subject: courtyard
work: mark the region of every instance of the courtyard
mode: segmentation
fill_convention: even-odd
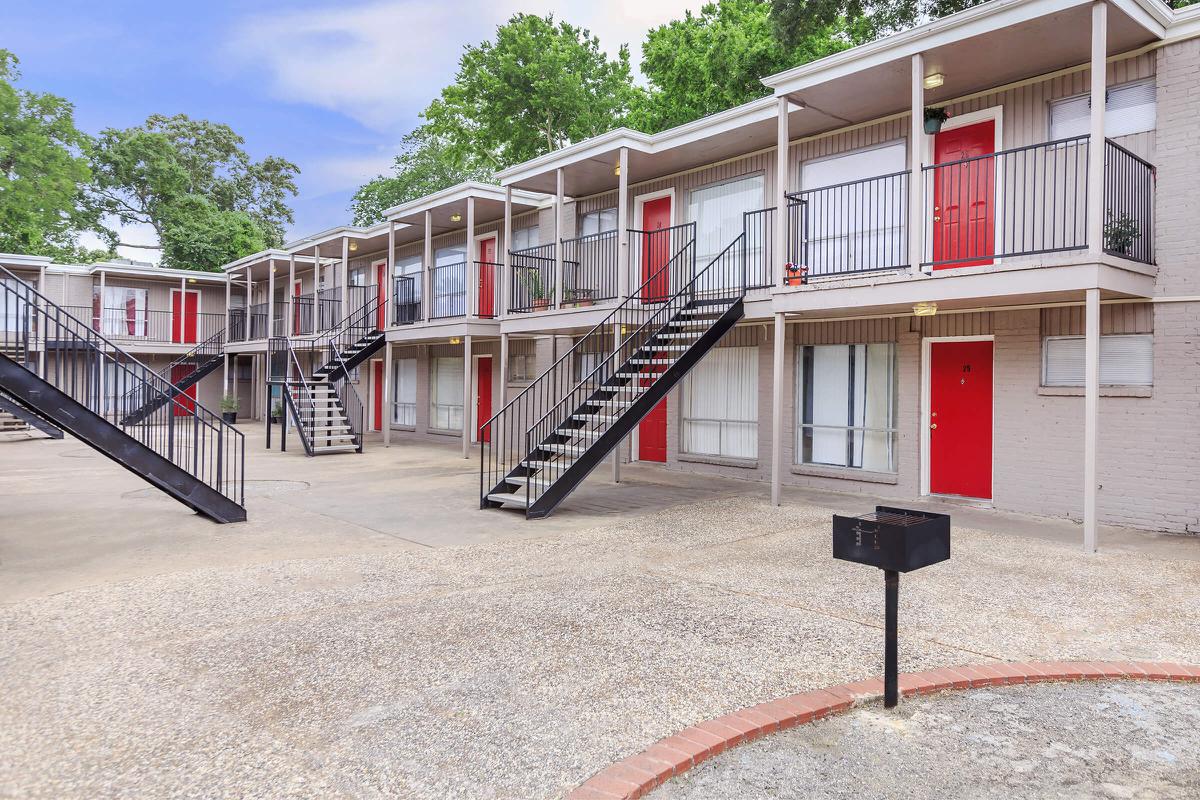
[[[768,505],[765,485],[627,467],[616,487],[604,466],[551,519],[530,523],[512,513],[477,510],[478,460],[463,460],[457,446],[395,439],[389,449],[369,442],[366,454],[316,458],[264,451],[259,427],[247,431],[248,523],[215,526],[145,486],[75,440],[0,442],[0,492],[6,508],[0,538],[0,624],[6,646],[0,658],[0,796],[34,798],[167,797],[393,797],[560,798],[600,770],[689,725],[774,698],[875,676],[881,671],[883,592],[878,572],[830,559],[830,513],[867,511],[873,497],[788,490],[782,507]],[[1194,539],[1103,528],[1098,555],[1081,553],[1078,525],[950,506],[955,523],[952,559],[901,581],[901,671],[967,664],[1036,660],[1200,661],[1200,549]]]

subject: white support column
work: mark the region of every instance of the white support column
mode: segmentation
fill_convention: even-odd
[[[620,483],[620,471],[622,450],[630,440],[627,435],[613,450],[612,455],[612,479],[614,483]],[[621,325],[615,322],[613,326],[614,346],[614,352],[619,351],[621,344]],[[619,357],[614,359],[615,363],[620,363]]]
[[[503,408],[507,402],[507,388],[509,381],[509,363],[510,334],[505,333],[501,333],[500,338],[500,362],[499,366],[500,386],[500,396],[498,406],[494,405],[494,407]]]
[[[296,319],[296,310],[294,306],[295,300],[295,253],[289,254],[289,280],[285,293],[285,297],[288,298],[285,302],[286,313],[288,318],[285,326],[289,336],[295,336],[298,332],[295,325]]]
[[[273,333],[274,305],[275,294],[274,289],[275,266],[273,259],[268,259],[268,311],[266,325],[266,337],[268,341],[268,348],[262,359],[263,363],[264,411],[263,415],[265,427],[270,424],[270,417],[272,410],[272,400],[269,383],[271,366],[269,355],[270,350],[269,340]]]
[[[618,231],[617,278],[617,296],[619,300],[627,298],[630,292],[629,246],[628,231],[629,224],[628,193],[629,179],[628,148],[622,147],[619,152],[618,166],[619,170],[618,183],[617,227]]]
[[[39,276],[37,289],[40,294],[36,299],[36,307],[43,310],[46,310],[46,304],[41,295],[48,295],[49,294],[46,282],[46,268],[43,264],[39,269]],[[46,330],[41,331],[41,340],[38,352],[38,375],[44,378],[46,375]],[[62,300],[64,306],[66,303],[67,299],[64,293]]]
[[[106,298],[106,271],[100,270],[100,293],[98,306],[99,310],[99,318],[93,323],[93,327],[102,334],[105,329],[104,323],[106,310],[105,306]],[[103,359],[101,359],[98,371],[97,381],[98,395],[98,407],[103,415],[105,392],[105,370],[103,366]]]
[[[1099,371],[1100,324],[1100,292],[1098,288],[1086,289],[1085,316],[1085,359],[1084,468],[1083,519],[1085,553],[1094,553],[1097,548],[1097,474]]]
[[[771,491],[771,503],[777,506],[781,504],[783,452],[783,403],[785,359],[785,319],[783,313],[775,313],[774,318],[774,330],[772,384],[772,425],[771,430],[772,444]]]
[[[230,319],[230,312],[232,292],[232,276],[226,273],[225,298],[225,330],[224,339],[227,344],[229,339]],[[230,395],[229,374],[229,357],[222,347],[223,353],[223,395]]]
[[[473,388],[472,336],[467,335],[463,337],[464,359],[464,394],[463,417],[462,454],[464,459],[470,458],[470,448],[473,435],[472,426],[472,420],[476,406]]]
[[[561,308],[563,299],[563,279],[562,240],[564,221],[564,174],[562,168],[557,168],[556,173],[556,191],[554,241],[555,264],[554,283],[554,295],[551,299],[554,308]]]
[[[478,275],[478,267],[475,250],[475,208],[474,197],[468,197],[466,201],[466,245],[464,249],[466,265],[466,285],[465,312],[469,318],[477,318],[479,314],[478,303],[479,288]]]
[[[1106,81],[1107,4],[1101,0],[1092,5],[1092,29],[1090,71],[1090,135],[1088,151],[1087,239],[1090,252],[1096,257],[1103,252],[1104,206],[1104,174]]]
[[[384,376],[383,399],[384,407],[381,414],[381,418],[383,422],[383,442],[385,447],[390,447],[390,439],[393,415],[394,399],[392,395],[393,391],[393,373],[392,342],[386,342],[384,349]]]
[[[421,278],[422,282],[422,294],[423,320],[429,321],[432,310],[432,294],[431,290],[432,282],[431,272],[433,265],[432,230],[432,210],[426,210],[424,214],[424,264]]]
[[[772,247],[774,256],[769,267],[772,271],[770,278],[773,285],[780,285],[783,281],[783,265],[787,259],[787,246],[788,224],[786,195],[788,186],[789,148],[790,133],[789,128],[789,100],[785,97],[779,97],[777,103],[776,171],[774,193],[775,218],[772,233]]]
[[[498,313],[502,316],[507,316],[510,305],[510,293],[512,280],[511,269],[512,213],[512,186],[505,186],[505,199],[503,233],[503,266],[500,291],[501,305]]]
[[[923,259],[925,224],[924,191],[922,167],[927,136],[924,132],[924,57],[922,53],[912,55],[911,86],[911,111],[909,143],[908,242],[908,258],[911,272],[918,272]]]
[[[385,323],[390,326],[395,323],[395,287],[396,283],[395,268],[395,221],[391,219],[389,223],[387,267],[387,279],[389,284],[386,288],[386,296]],[[385,433],[385,443],[387,438]]]

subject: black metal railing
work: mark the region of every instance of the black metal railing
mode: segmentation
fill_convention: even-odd
[[[632,229],[628,231],[630,254],[629,267],[639,285],[631,294],[631,298],[650,303],[664,302],[672,293],[672,288],[684,285],[694,277],[696,254],[696,223],[686,223],[680,225],[649,231]]]
[[[341,323],[341,310],[342,296],[341,287],[336,286],[322,289],[318,292],[316,300],[316,331],[322,331],[329,330]]]
[[[509,312],[520,313],[545,310],[554,306],[556,261],[554,244],[546,244],[511,252],[511,278]]]
[[[190,398],[174,396],[173,385],[93,328],[89,317],[79,318],[56,304],[0,266],[0,286],[0,306],[17,314],[17,324],[5,324],[0,332],[0,352],[27,369],[94,414],[117,426],[122,432],[238,505],[244,505],[244,434]],[[162,398],[162,406],[131,424],[119,423],[140,407],[143,398]],[[35,336],[40,338],[45,357],[38,353]]]
[[[909,172],[887,174],[788,194],[788,256],[782,276],[785,286],[806,283],[808,278],[852,274],[908,267],[908,198]]]
[[[745,234],[746,266],[746,279],[747,289],[769,288],[777,283],[777,262],[774,256],[774,236],[776,211],[774,207],[743,213],[743,230]]]
[[[166,382],[174,386],[186,379],[188,375],[209,366],[214,359],[220,359],[223,355],[226,340],[225,331],[221,330],[170,362],[156,373]],[[121,407],[136,409],[137,413],[142,413],[156,402],[158,397],[152,386],[139,386],[131,389],[129,395],[122,399]],[[180,396],[173,391],[171,396]]]
[[[597,302],[618,297],[618,263],[619,241],[618,231],[611,230],[561,241],[563,266],[563,305],[585,306]]]
[[[467,312],[467,265],[465,261],[435,266],[430,270],[431,290],[432,297],[430,309],[430,320],[465,316]]]
[[[393,297],[393,324],[398,325],[412,324],[423,320],[422,288],[423,272],[395,277],[393,281],[394,286]]]
[[[1027,256],[1087,248],[1087,190],[1088,136],[1077,136],[923,167],[925,199],[931,211],[926,220],[924,266],[956,267],[986,264],[997,258]]]
[[[501,306],[501,277],[503,273],[503,264],[487,261],[476,261],[475,266],[477,277],[477,313],[480,318],[487,319],[493,319],[499,317]]]
[[[64,306],[65,310],[80,319],[89,320],[92,329],[108,339],[129,345],[136,342],[159,343],[194,344],[204,341],[225,327],[225,313],[201,312],[180,317],[170,311],[139,309],[128,307],[106,307],[102,309],[94,306]]]
[[[245,342],[248,336],[247,311],[245,307],[237,306],[239,307],[231,307],[228,312],[229,322],[226,333],[226,340],[229,342]]]
[[[249,313],[249,339],[254,341],[261,340],[265,340],[268,336],[268,326],[267,322],[269,307],[269,303],[258,303],[250,306]]]
[[[1155,264],[1154,237],[1154,197],[1156,170],[1152,164],[1111,140],[1105,141],[1104,185],[1104,201],[1105,213],[1103,233],[1105,252],[1147,264]]]
[[[644,253],[651,271],[632,296],[614,309],[543,373],[480,427],[481,453],[481,504],[495,485],[526,458],[529,431],[557,407],[579,384],[578,353],[608,354],[619,348],[617,337],[623,328],[629,335],[642,329],[674,295],[669,290],[670,285],[694,289],[695,271],[695,223],[644,234],[640,251]]]
[[[295,335],[308,335],[314,333],[314,327],[316,323],[316,298],[314,294],[301,294],[290,297],[290,312],[292,330]]]

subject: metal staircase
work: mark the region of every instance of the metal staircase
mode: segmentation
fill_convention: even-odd
[[[631,231],[631,264],[640,264],[646,281],[624,302],[481,428],[481,508],[522,508],[529,519],[548,516],[742,317],[746,287],[746,235],[745,230],[701,269],[696,269],[694,224],[656,231]]]
[[[31,412],[4,392],[0,392],[0,432],[27,432],[33,429],[39,431],[48,438],[63,440],[64,435],[61,429]]]
[[[172,387],[166,394],[152,393],[127,397],[121,405],[135,409],[120,421],[122,425],[136,424],[167,403],[182,395],[191,387],[195,385],[222,365],[224,357],[225,331],[223,327],[218,332],[168,364],[157,374]],[[171,377],[179,367],[190,367],[189,372],[178,381],[172,381]],[[140,390],[133,389],[131,396]]]
[[[270,383],[280,388],[285,410],[284,424],[281,431],[281,449],[286,449],[287,419],[291,420],[300,437],[306,453],[311,456],[345,452],[362,452],[365,415],[362,400],[350,379],[355,369],[384,346],[385,336],[377,327],[379,298],[369,300],[332,330],[312,337],[272,337],[269,342]],[[266,445],[271,446],[270,425]]]
[[[199,404],[171,397],[172,384],[0,266],[0,291],[5,323],[0,332],[0,389],[30,412],[55,425],[199,513],[219,522],[244,521],[244,436]],[[156,409],[135,423],[122,423],[135,409],[126,405],[129,397],[163,400]]]

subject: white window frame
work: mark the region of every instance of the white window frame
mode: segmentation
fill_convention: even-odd
[[[465,426],[466,422],[465,416],[466,400],[465,395],[458,405],[438,402],[438,378],[437,373],[440,362],[457,360],[462,363],[464,371],[467,367],[463,356],[443,356],[429,358],[429,407],[430,413],[429,430],[448,433],[461,433],[462,428],[442,427],[437,426],[439,409],[447,409],[448,419],[453,416],[453,410],[458,407],[460,418]],[[461,374],[456,384],[461,392],[464,381]]]
[[[1154,383],[1153,368],[1154,364],[1153,349],[1153,334],[1142,333],[1140,334],[1105,334],[1100,336],[1100,385],[1108,387],[1136,387],[1145,388],[1152,387]],[[1146,341],[1149,358],[1150,380],[1145,383],[1117,383],[1105,380],[1104,367],[1105,343],[1119,339],[1137,339]],[[1080,335],[1043,336],[1042,354],[1041,386],[1047,388],[1079,388],[1084,386],[1084,378],[1077,382],[1058,382],[1052,383],[1048,382],[1049,350],[1048,343],[1052,341],[1084,340],[1086,336]]]
[[[418,359],[414,356],[408,357],[395,357],[392,364],[391,411],[389,422],[393,427],[409,430],[415,429],[417,416],[417,394],[416,390],[417,380]],[[412,402],[403,402],[399,399],[401,395],[400,389],[402,375],[401,362],[412,362],[411,376],[412,382]],[[412,423],[403,422],[398,419],[399,413],[402,406],[411,409]]]
[[[1109,103],[1114,94],[1136,87],[1150,86],[1154,90],[1153,111],[1153,120],[1150,127],[1130,130],[1112,131],[1110,127],[1116,117],[1111,113],[1105,113],[1105,137],[1114,138],[1153,132],[1157,129],[1157,91],[1156,78],[1150,77],[1107,87],[1106,94],[1106,112],[1110,112]],[[1055,140],[1088,134],[1090,129],[1090,117],[1083,117],[1083,127],[1078,132],[1056,133],[1054,129],[1054,110],[1070,103],[1086,102],[1086,107],[1090,108],[1090,96],[1087,92],[1049,101],[1047,112],[1047,134],[1051,140]]]
[[[748,351],[753,374],[748,389],[753,392],[753,419],[707,418],[689,416],[695,389],[694,382],[699,376],[698,371],[705,365],[703,360],[685,376],[681,398],[680,419],[680,452],[692,456],[753,460],[757,459],[759,454],[759,380],[760,376],[759,347],[755,345],[714,347],[705,358],[705,361],[717,354],[735,350]],[[717,452],[707,452],[688,448],[688,427],[694,423],[718,424],[718,443]],[[753,432],[751,439],[753,445],[751,453],[738,453],[725,451],[726,429],[735,426],[752,426]]]

